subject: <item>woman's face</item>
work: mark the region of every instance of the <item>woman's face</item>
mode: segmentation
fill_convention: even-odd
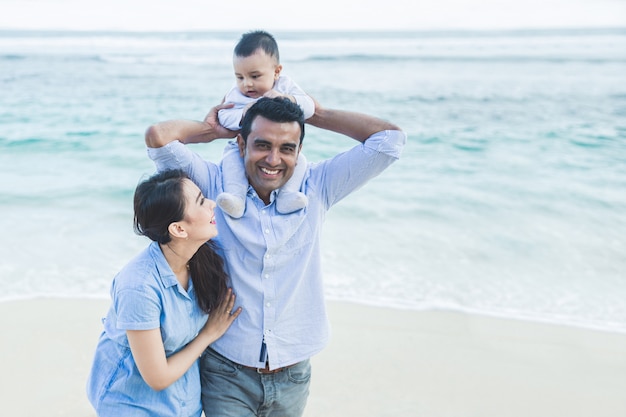
[[[213,238],[218,234],[215,220],[214,211],[217,204],[213,201],[205,198],[199,188],[190,179],[185,179],[183,185],[183,193],[186,200],[185,215],[183,221],[187,226],[187,230],[189,239],[205,242]]]

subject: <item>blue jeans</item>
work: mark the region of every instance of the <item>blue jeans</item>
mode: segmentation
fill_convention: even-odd
[[[306,360],[298,363],[280,372],[271,374],[262,374],[231,361],[209,348],[201,356],[200,362],[203,410],[207,417],[293,417],[302,416],[308,397],[311,373],[310,360]]]

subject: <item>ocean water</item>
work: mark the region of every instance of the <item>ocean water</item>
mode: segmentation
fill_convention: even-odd
[[[393,121],[405,129],[410,139],[401,159],[384,173],[330,211],[322,240],[327,298],[405,309],[445,309],[626,333],[626,29],[491,32],[337,33],[277,33],[284,70],[324,106],[365,112]],[[0,225],[0,300],[55,296],[106,298],[113,274],[148,242],[132,233],[132,193],[138,181],[155,170],[145,151],[142,134],[151,123],[170,118],[201,119],[232,85],[231,51],[241,33],[84,33],[0,31]],[[303,148],[309,160],[321,160],[353,145],[354,141],[309,127]],[[223,142],[193,146],[207,158],[220,158]]]

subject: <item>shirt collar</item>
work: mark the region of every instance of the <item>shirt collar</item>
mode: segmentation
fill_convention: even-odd
[[[248,195],[252,197],[255,197],[260,199],[257,194],[253,187],[249,184],[248,191]],[[275,200],[278,193],[280,189],[275,189],[277,190],[273,190],[270,194],[270,204]]]
[[[164,255],[158,243],[153,241],[150,246],[150,254],[154,259],[157,271],[163,285],[166,288],[172,287],[178,285],[179,283],[176,277],[164,256]]]

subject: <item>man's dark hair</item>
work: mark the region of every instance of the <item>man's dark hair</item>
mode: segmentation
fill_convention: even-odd
[[[268,55],[275,58],[277,62],[280,62],[279,51],[277,43],[274,37],[266,31],[259,30],[244,33],[235,47],[234,54],[239,57],[247,57],[253,54],[256,50],[260,48]]]
[[[273,122],[282,123],[297,122],[300,126],[301,131],[300,136],[300,145],[303,141],[305,132],[304,125],[304,115],[298,104],[294,103],[288,99],[283,97],[278,97],[272,98],[262,97],[247,110],[241,124],[241,129],[240,133],[245,143],[247,143],[247,139],[250,132],[253,121],[257,116],[261,116]]]

